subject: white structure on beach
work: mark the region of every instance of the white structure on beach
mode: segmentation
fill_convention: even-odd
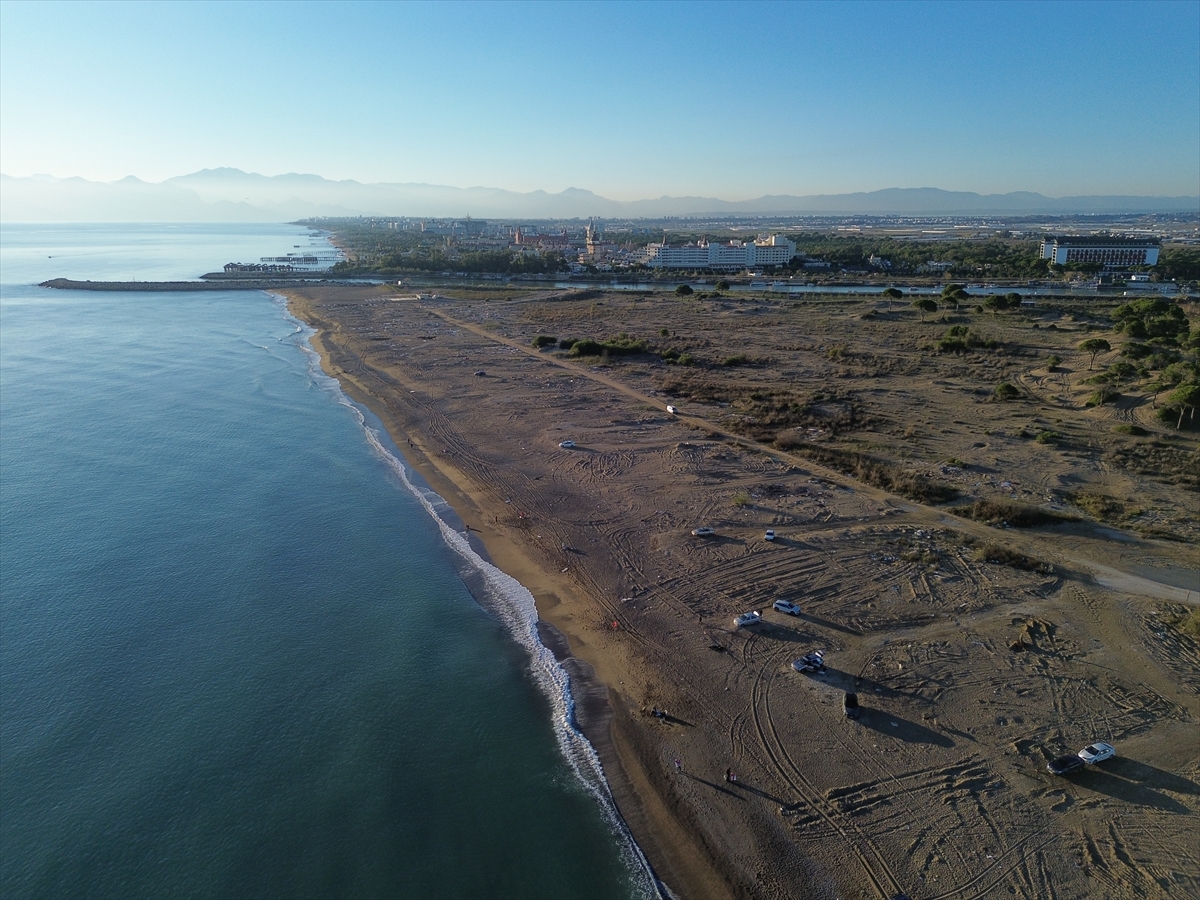
[[[779,235],[773,235],[768,238],[761,238],[751,242],[732,240],[727,243],[712,243],[704,241],[673,248],[665,243],[654,243],[647,245],[643,261],[650,268],[737,270],[756,267],[785,265],[796,256],[796,244]]]

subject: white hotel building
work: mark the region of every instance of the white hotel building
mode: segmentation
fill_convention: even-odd
[[[723,244],[711,243],[704,241],[679,247],[671,247],[664,243],[647,245],[643,261],[649,268],[737,270],[756,267],[786,265],[796,254],[796,247],[794,243],[778,235],[746,243],[734,240]]]

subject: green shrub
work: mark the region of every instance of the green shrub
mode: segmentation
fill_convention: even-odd
[[[558,343],[559,348],[565,350],[571,350],[575,344],[580,339],[574,338],[563,338]]]
[[[1150,434],[1148,430],[1141,426],[1131,424],[1123,423],[1114,427],[1113,431],[1117,433],[1134,436],[1146,436]]]
[[[694,292],[690,285],[682,284],[675,289],[675,294],[682,297],[691,296]]]
[[[1046,430],[1039,433],[1035,438],[1035,442],[1042,444],[1053,444],[1059,439],[1060,435],[1056,432],[1050,430]]]
[[[1055,371],[1062,361],[1060,356],[1053,354],[1046,359],[1046,367],[1048,371]]]
[[[1090,395],[1084,405],[1088,407],[1093,407],[1113,402],[1120,398],[1120,393],[1113,389],[1108,387],[1103,387]]]
[[[539,335],[533,339],[532,344],[535,348],[539,349],[556,344],[558,341],[557,337],[548,335]]]
[[[679,357],[678,362],[681,365],[690,367],[695,365],[695,361],[691,354],[684,353]]]
[[[598,342],[591,339],[575,340],[570,349],[569,355],[573,357],[595,356],[599,356],[603,353],[604,347]]]
[[[751,361],[749,357],[744,354],[739,354],[725,358],[722,364],[727,367],[734,367],[748,365]]]
[[[1011,400],[1020,396],[1020,392],[1017,387],[1008,382],[1002,382],[994,389],[994,395],[998,400],[1005,401]]]

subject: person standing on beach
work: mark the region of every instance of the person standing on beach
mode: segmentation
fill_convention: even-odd
[[[674,763],[677,773],[682,774],[682,762],[680,758],[675,758]]]

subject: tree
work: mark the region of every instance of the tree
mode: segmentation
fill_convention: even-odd
[[[890,287],[883,291],[883,296],[891,300],[900,300],[903,296],[903,291],[895,287]]]
[[[680,284],[675,290],[676,295],[681,296],[689,296],[694,293],[693,289],[687,284]]]
[[[1179,417],[1176,428],[1181,429],[1185,412],[1190,413],[1189,419],[1194,421],[1195,411],[1200,404],[1200,384],[1189,383],[1181,386],[1171,393],[1166,400],[1168,408],[1179,407]]]
[[[935,312],[937,309],[937,302],[929,297],[922,297],[912,301],[911,305],[921,311],[921,320],[923,321],[925,313]]]
[[[720,291],[727,291],[730,289],[730,285],[727,281],[723,280],[718,280],[715,285],[715,290]]]
[[[1093,368],[1094,362],[1097,355],[1101,352],[1107,352],[1111,350],[1111,346],[1109,342],[1102,338],[1090,338],[1078,344],[1078,349],[1083,352],[1091,354],[1091,360],[1089,364],[1089,371]]]

